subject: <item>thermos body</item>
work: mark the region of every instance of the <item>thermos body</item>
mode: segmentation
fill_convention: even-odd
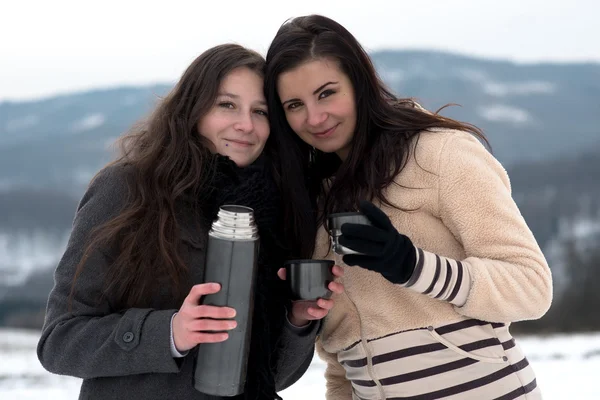
[[[259,247],[258,231],[254,222],[252,209],[245,207],[232,205],[222,206],[209,234],[206,256],[204,282],[215,282],[221,284],[221,289],[218,293],[205,296],[201,302],[206,305],[223,306],[235,308],[237,327],[229,332],[229,337],[225,342],[199,344],[194,374],[194,387],[200,392],[217,396],[234,396],[242,393],[245,384],[251,336],[252,320],[254,305],[254,292],[258,267],[257,263]]]

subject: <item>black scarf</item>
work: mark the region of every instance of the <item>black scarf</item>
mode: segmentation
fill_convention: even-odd
[[[275,390],[274,372],[277,359],[276,350],[285,319],[285,310],[282,305],[288,301],[287,287],[277,276],[277,271],[286,259],[288,252],[280,240],[283,231],[281,199],[264,154],[251,165],[244,168],[239,167],[226,156],[215,155],[214,177],[210,185],[212,192],[203,203],[204,215],[214,220],[221,205],[230,204],[246,206],[253,209],[260,236],[260,247],[258,261],[259,271],[256,284],[254,309],[247,378],[244,393],[235,399],[280,399]]]

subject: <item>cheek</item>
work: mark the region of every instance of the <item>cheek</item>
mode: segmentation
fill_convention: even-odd
[[[347,101],[341,103],[339,109],[339,113],[347,118],[357,119],[356,118],[356,112],[354,103],[351,98],[347,98]]]
[[[211,140],[211,141],[215,139],[220,128],[220,122],[219,118],[213,115],[208,115],[197,125],[199,134],[204,137]]]
[[[290,112],[291,113],[286,114],[286,118],[291,128],[297,133],[301,133],[302,131],[302,118],[299,112],[294,113]]]
[[[261,147],[264,146],[270,135],[270,127],[268,123],[264,123],[256,130],[256,134],[261,145]]]

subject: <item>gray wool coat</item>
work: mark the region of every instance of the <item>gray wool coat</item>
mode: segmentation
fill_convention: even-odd
[[[70,312],[68,306],[72,282],[76,267],[81,258],[87,238],[91,230],[114,216],[124,204],[127,193],[125,168],[112,166],[102,171],[92,183],[79,204],[67,248],[55,271],[53,288],[49,296],[45,320],[37,350],[38,357],[44,368],[53,373],[83,378],[79,399],[134,399],[155,400],[174,399],[183,400],[218,399],[195,390],[192,382],[194,362],[192,352],[183,358],[174,358],[171,353],[170,321],[180,305],[175,304],[169,292],[160,293],[153,299],[151,308],[134,308],[121,312],[115,311],[109,300],[97,304],[110,254],[106,252],[97,252],[90,257],[78,278]],[[276,380],[277,391],[282,390],[294,383],[304,374],[312,360],[318,323],[314,323],[303,331],[286,324],[281,342]],[[204,252],[198,240],[203,233],[194,230],[184,212],[178,219],[181,225],[182,255],[192,268],[194,282],[201,282],[204,265]]]

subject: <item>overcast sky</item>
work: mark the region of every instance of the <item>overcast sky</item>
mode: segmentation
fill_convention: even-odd
[[[388,0],[340,1],[336,0],[258,1],[246,0],[186,1],[180,0],[144,1],[130,0],[78,1],[56,0],[2,0],[0,7],[0,99],[27,99],[98,87],[175,81],[191,61],[204,50],[216,44],[232,41],[254,48],[264,54],[278,27],[288,18],[310,13],[319,13],[333,18],[347,27],[369,51],[387,48],[439,49],[477,56],[507,59],[519,62],[558,61],[600,61],[600,24],[596,21],[600,15],[600,0]]]

